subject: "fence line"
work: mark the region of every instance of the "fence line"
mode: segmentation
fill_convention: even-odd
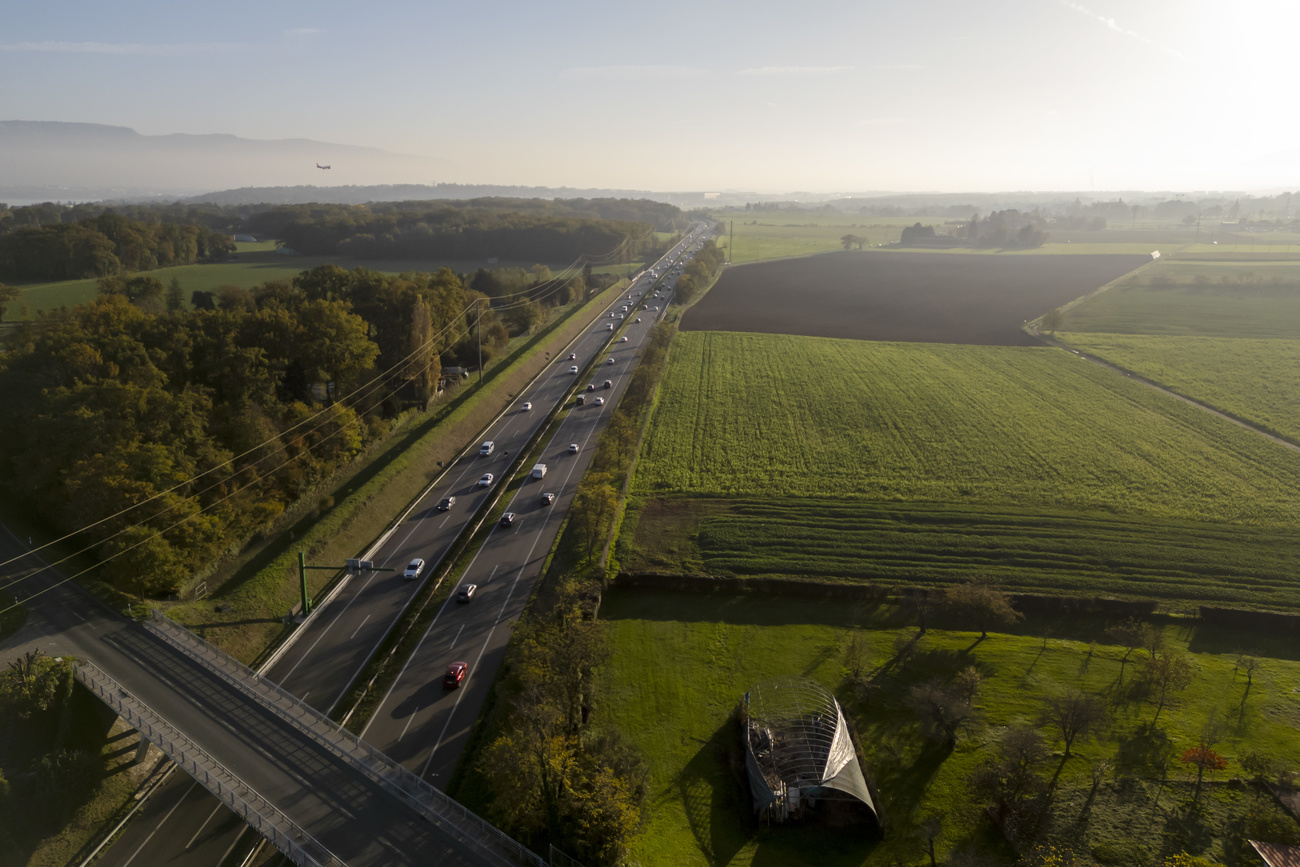
[[[270,842],[291,861],[301,867],[345,867],[344,863],[304,830],[206,752],[164,721],[145,704],[132,696],[107,674],[91,663],[83,661],[76,664],[74,672],[77,679],[172,760]]]
[[[546,867],[546,861],[402,765],[301,700],[161,613],[154,609],[146,626],[163,640],[276,713],[406,804],[418,814],[438,825],[461,842],[476,846],[482,854],[495,853],[508,863],[540,867]]]

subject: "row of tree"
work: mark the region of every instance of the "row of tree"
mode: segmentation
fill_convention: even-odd
[[[100,277],[226,258],[234,249],[233,240],[228,236],[197,225],[138,222],[111,212],[77,222],[18,228],[0,235],[0,280],[25,281],[50,281]]]
[[[711,284],[715,275],[725,260],[725,253],[715,245],[715,241],[711,238],[705,242],[687,265],[675,285],[674,294],[676,302],[682,305],[688,305]]]
[[[266,204],[224,204],[208,201],[128,204],[103,202],[71,204],[45,203],[15,207],[0,203],[0,235],[18,228],[77,223],[111,212],[139,222],[202,226],[225,234],[248,233],[277,238],[284,226],[305,219],[345,218],[351,208],[377,215],[420,213],[441,209],[494,213],[511,213],[648,223],[658,232],[676,232],[685,229],[699,216],[685,213],[671,204],[643,199],[611,198],[554,199],[495,197],[471,197],[460,199],[374,201],[365,205],[308,204],[294,205]]]
[[[29,505],[57,534],[78,531],[103,560],[102,575],[128,591],[165,596],[183,586],[195,563],[206,563],[271,520],[385,433],[389,418],[406,406],[421,406],[435,394],[443,362],[477,364],[480,348],[486,360],[505,347],[520,311],[540,310],[558,294],[554,281],[495,307],[450,270],[394,276],[323,265],[288,282],[270,282],[250,291],[230,288],[187,311],[153,278],[107,279],[93,304],[51,313],[10,333],[0,365],[0,394],[7,411],[0,419],[0,473],[6,496]]]

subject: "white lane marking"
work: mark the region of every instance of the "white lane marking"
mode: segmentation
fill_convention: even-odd
[[[134,860],[162,826],[167,821],[188,795],[192,791],[199,785],[196,780],[190,787],[167,813],[158,824],[150,833],[130,857],[123,863],[122,867],[128,867]]]
[[[218,865],[223,864],[238,843],[242,838],[244,834],[252,829],[250,825],[243,824],[240,831],[220,859],[216,862]]]
[[[391,694],[396,685],[400,683],[409,665],[418,655],[420,648],[431,632],[433,627],[433,622],[421,638],[415,649],[404,664],[397,677],[380,703],[380,710],[386,705]],[[380,717],[379,711],[373,713],[359,734],[359,738],[364,739],[367,730],[374,721]],[[446,608],[447,600],[435,616],[434,623]]]
[[[349,600],[343,609],[339,610],[334,618],[321,632],[315,641],[311,644],[290,669],[280,680],[281,684],[285,683],[302,663],[314,650],[332,628],[375,579],[377,572],[371,572],[365,582],[360,588]]]
[[[491,582],[499,568],[499,564],[494,566],[488,578],[483,582],[483,586],[486,588]]]
[[[476,660],[472,670],[476,670],[496,629],[500,624],[510,600],[528,563],[532,562],[534,553],[552,513],[548,512],[541,531],[535,534],[533,542],[523,564],[517,569],[515,579],[502,604],[495,621],[487,636]],[[427,760],[421,773],[422,779],[427,773],[433,757],[443,740],[464,692],[458,696],[451,710],[441,733]],[[566,475],[566,485],[568,480]]]
[[[196,831],[184,848],[187,850],[192,847],[195,841],[202,832],[208,823],[224,805],[219,799],[212,811]]]
[[[403,728],[396,741],[400,743],[410,726],[418,714],[420,709],[417,705],[408,719],[406,724]]]
[[[367,614],[366,616],[349,638],[349,641],[356,636],[360,631],[365,624],[369,619],[371,615]]]
[[[465,624],[462,624],[459,630],[458,630],[449,647],[449,650],[454,648],[465,627]]]

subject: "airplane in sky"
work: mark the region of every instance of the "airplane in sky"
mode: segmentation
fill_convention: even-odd
[[[327,170],[331,169],[331,165],[325,165],[323,166],[318,163],[317,162],[316,167],[319,169]]]

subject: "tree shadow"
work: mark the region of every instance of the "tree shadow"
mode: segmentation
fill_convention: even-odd
[[[1198,855],[1206,851],[1214,840],[1214,831],[1207,823],[1207,817],[1203,809],[1198,804],[1189,804],[1170,811],[1162,832],[1161,859],[1185,852],[1191,855]]]
[[[743,752],[739,729],[734,716],[730,716],[707,740],[700,741],[701,747],[672,782],[670,790],[680,798],[690,829],[701,852],[714,864],[728,864],[754,835],[756,828],[744,777]]]
[[[1118,775],[1129,776],[1163,776],[1172,756],[1172,744],[1165,731],[1155,727],[1148,723],[1141,723],[1126,735],[1120,735],[1117,740],[1118,744],[1115,755],[1115,770]]]

